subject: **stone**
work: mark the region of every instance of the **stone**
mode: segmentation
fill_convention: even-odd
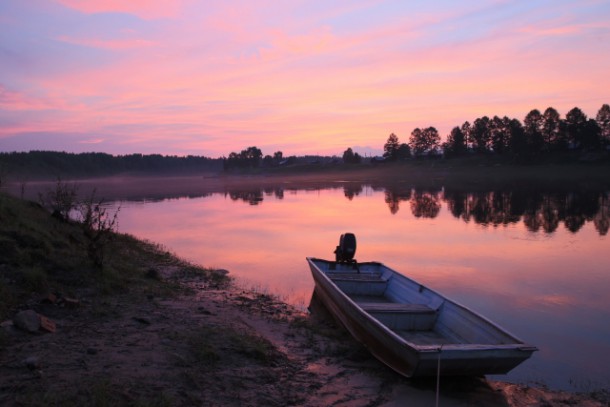
[[[56,323],[51,320],[41,315],[39,315],[40,319],[40,329],[48,332],[53,333],[56,331]]]
[[[27,332],[34,333],[40,329],[41,323],[40,319],[40,315],[33,310],[27,310],[21,311],[14,316],[13,321],[14,325],[18,328]]]

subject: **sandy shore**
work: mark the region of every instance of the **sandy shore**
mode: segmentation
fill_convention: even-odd
[[[83,289],[79,294],[79,307],[70,308],[35,298],[25,305],[56,322],[56,332],[29,334],[17,329],[8,322],[3,323],[4,335],[3,350],[0,354],[0,406],[73,404],[92,402],[97,405],[212,406],[433,406],[437,403],[435,380],[408,380],[399,376],[375,360],[320,310],[314,307],[311,313],[303,313],[267,295],[242,290],[233,286],[220,289],[207,281],[183,276],[179,267],[164,267],[160,273],[161,277],[189,288],[170,295],[135,293],[100,296]],[[607,406],[608,402],[597,401],[590,397],[477,379],[459,379],[441,378],[438,400],[439,406]]]

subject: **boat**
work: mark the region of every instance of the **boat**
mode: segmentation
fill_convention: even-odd
[[[307,257],[315,284],[314,292],[328,311],[360,342],[379,360],[400,374],[406,377],[439,376],[482,376],[488,374],[505,374],[529,358],[538,348],[527,344],[481,315],[425,286],[378,262],[358,262],[353,258],[356,247],[355,235],[349,233],[343,234],[335,251],[335,260],[329,260]]]

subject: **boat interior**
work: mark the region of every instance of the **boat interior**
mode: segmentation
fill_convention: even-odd
[[[407,341],[420,346],[440,345],[493,344],[514,343],[515,339],[476,314],[446,299],[442,296],[378,263],[359,263],[343,264],[331,262],[321,265],[328,277],[350,298],[366,312]]]

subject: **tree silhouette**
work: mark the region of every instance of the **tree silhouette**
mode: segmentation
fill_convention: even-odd
[[[526,116],[524,120],[524,126],[525,134],[527,141],[529,152],[534,155],[542,152],[544,143],[542,130],[543,128],[543,117],[538,109],[532,109]]]
[[[435,127],[429,127],[422,130],[418,128],[414,129],[411,135],[409,144],[412,151],[415,156],[418,156],[435,154],[440,145],[440,137]]]
[[[600,134],[603,147],[610,145],[610,105],[604,104],[600,109],[597,114],[596,119],[597,123],[600,128]]]
[[[351,147],[344,151],[344,152],[342,157],[344,162],[344,163],[351,164],[359,164],[361,161],[361,157],[358,153],[354,153]]]
[[[400,146],[398,138],[394,133],[391,133],[388,138],[384,146],[384,152],[383,156],[388,159],[393,161],[397,159],[397,154]]]
[[[587,118],[580,108],[576,107],[569,111],[566,115],[566,124],[567,136],[569,144],[575,149],[579,149],[584,147],[583,143],[585,136],[585,127],[587,122]]]
[[[470,137],[473,147],[475,151],[480,153],[484,153],[489,151],[490,138],[490,119],[486,116],[475,120],[470,130]]]
[[[443,145],[444,152],[447,157],[458,156],[464,155],[467,151],[466,138],[464,133],[461,128],[456,126],[451,131],[446,141]]]
[[[561,124],[561,119],[559,114],[555,108],[548,107],[545,111],[542,117],[542,125],[541,132],[545,151],[557,150],[561,150],[565,149],[563,145],[564,144],[562,135],[560,134]]]
[[[502,117],[494,116],[490,123],[491,147],[494,153],[499,154],[506,153],[509,147],[510,137],[510,119],[506,116]]]

